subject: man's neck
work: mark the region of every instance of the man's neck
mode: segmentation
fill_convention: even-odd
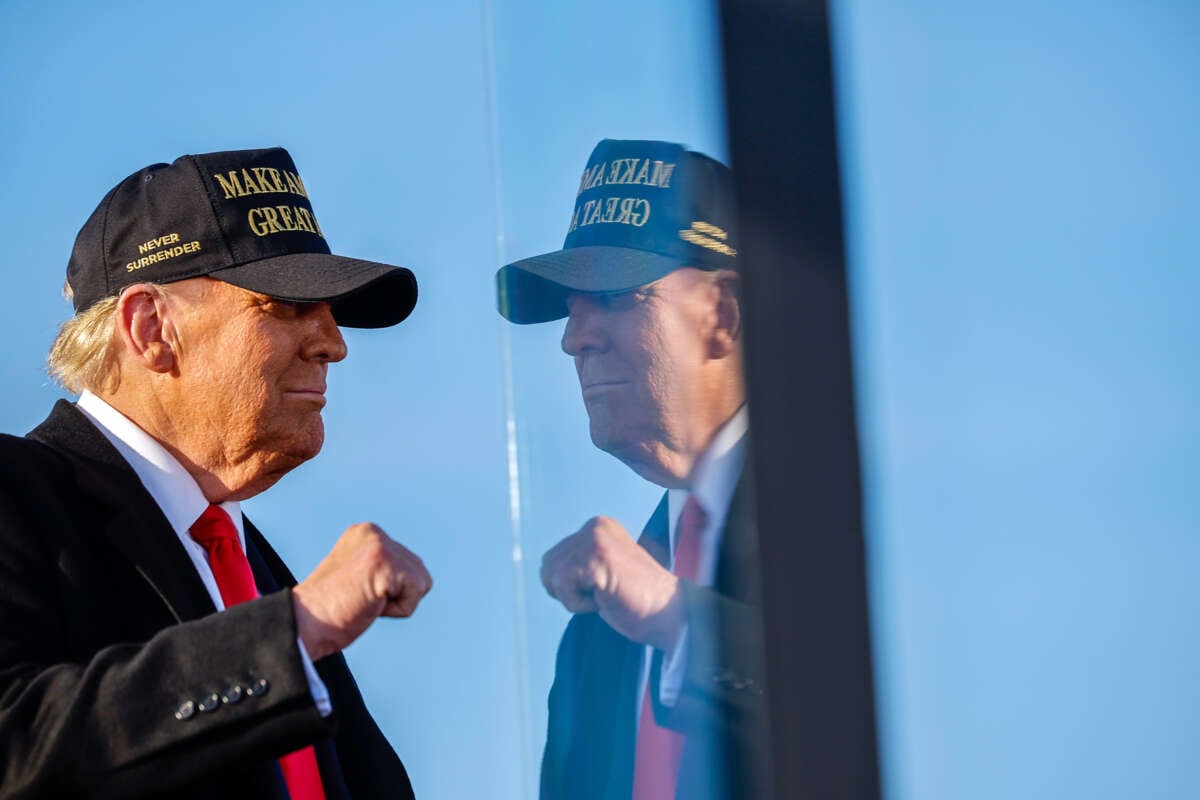
[[[740,439],[746,428],[746,414],[744,402],[740,402],[703,428],[702,433],[684,437],[676,444],[656,442],[643,452],[618,456],[623,462],[643,478],[666,489],[690,490],[711,451],[718,447],[731,427],[738,427],[739,433],[734,439]]]
[[[123,388],[116,392],[95,392],[98,397],[152,438],[184,468],[200,488],[209,502],[217,504],[230,501],[240,501],[255,496],[276,483],[289,469],[270,471],[256,463],[223,464],[218,456],[205,448],[191,444],[197,437],[177,424],[176,420],[154,401],[155,395],[152,391],[138,392]]]
[[[161,443],[121,412],[98,395],[85,391],[76,405],[110,442],[134,471],[176,532],[184,535],[190,526],[210,503],[188,471]],[[224,506],[241,533],[240,510],[236,502],[225,502]]]

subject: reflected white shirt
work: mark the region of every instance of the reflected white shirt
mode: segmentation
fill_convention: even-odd
[[[709,587],[714,579],[721,538],[732,497],[742,472],[747,441],[748,423],[748,409],[744,404],[719,431],[696,465],[691,490],[673,489],[668,491],[669,540],[672,570],[674,566],[678,521],[684,505],[690,495],[694,494],[708,517],[700,538],[700,554],[696,584]],[[688,633],[686,627],[675,650],[664,655],[660,679],[659,701],[665,705],[674,706],[685,676],[688,648]],[[645,692],[654,648],[647,645],[639,685],[639,717],[641,696]]]
[[[209,594],[218,612],[224,610],[225,606],[204,547],[192,539],[189,529],[210,504],[194,479],[183,467],[159,442],[98,396],[84,390],[76,405],[111,443],[135,472],[175,532]],[[301,641],[297,637],[297,645],[313,699],[322,716],[328,716],[332,711],[330,697]],[[245,553],[245,536],[240,504],[234,500],[218,504],[228,513],[236,528],[241,546]]]

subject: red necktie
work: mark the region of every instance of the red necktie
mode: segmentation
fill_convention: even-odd
[[[226,607],[257,598],[258,592],[249,563],[241,547],[236,528],[227,513],[220,506],[210,505],[189,531],[193,539],[207,550],[208,560],[222,598]],[[326,800],[313,747],[309,746],[280,757],[279,763],[291,800]]]
[[[643,697],[637,737],[632,800],[670,800],[675,797],[675,790],[685,737],[680,733],[660,726],[655,722],[651,695],[651,682],[648,678]],[[706,514],[692,493],[685,503],[678,520],[673,573],[683,579],[695,581],[698,574],[700,555],[700,538],[707,519]]]

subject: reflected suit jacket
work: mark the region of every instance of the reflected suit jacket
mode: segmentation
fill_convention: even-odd
[[[757,535],[749,496],[750,480],[744,473],[732,498],[721,539],[713,587],[703,587],[683,581],[684,601],[689,628],[689,651],[684,680],[675,706],[667,707],[658,702],[663,653],[655,651],[649,674],[656,722],[686,735],[676,794],[679,800],[732,800],[768,798],[763,684],[761,598],[757,576]],[[613,631],[598,614],[576,614],[569,622],[558,650],[554,683],[550,692],[547,740],[541,770],[541,800],[629,800],[632,791],[639,679],[645,648]],[[664,495],[638,542],[662,564],[669,564],[667,500]]]
[[[334,798],[412,798],[412,790],[403,766],[369,714],[340,653],[315,664],[330,693],[334,714],[323,719],[314,705],[299,655],[290,588],[296,581],[259,532],[246,520],[246,549],[262,598],[217,613],[181,542],[132,469],[92,423],[71,404],[60,400],[46,421],[26,437],[0,436],[0,798],[53,797],[286,798],[276,757],[314,743],[327,797]]]

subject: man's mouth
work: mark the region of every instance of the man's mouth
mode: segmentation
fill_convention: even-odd
[[[319,402],[323,405],[326,401],[324,387],[303,387],[293,389],[285,390],[284,394],[294,398],[314,401]]]
[[[600,393],[620,387],[628,385],[628,381],[612,380],[598,380],[589,382],[582,384],[582,392],[584,395]]]

